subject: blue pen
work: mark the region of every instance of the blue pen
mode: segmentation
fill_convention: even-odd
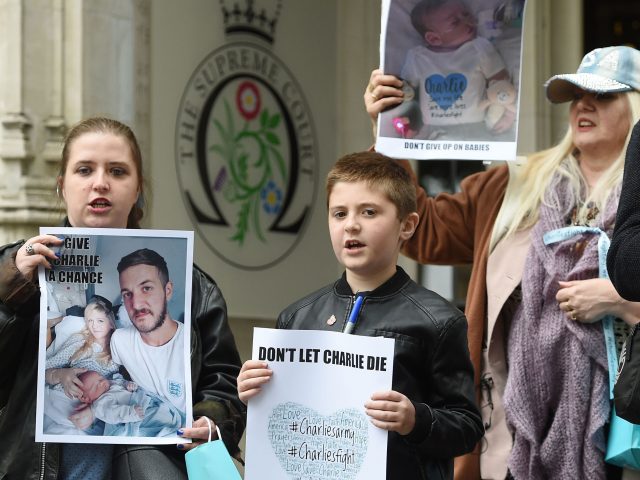
[[[353,307],[351,311],[347,322],[342,333],[351,334],[355,326],[364,298],[365,297],[361,295],[356,297]]]

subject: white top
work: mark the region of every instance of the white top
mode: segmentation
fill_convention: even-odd
[[[487,80],[506,67],[500,55],[489,41],[481,37],[477,37],[453,51],[443,52],[432,51],[425,46],[418,46],[409,50],[400,76],[416,88],[424,125],[454,125],[479,122],[483,121],[485,113],[479,105],[485,96]]]
[[[181,411],[184,415],[186,411],[185,374],[185,354],[183,346],[184,324],[177,322],[178,328],[173,338],[163,346],[150,346],[143,341],[140,334],[134,326],[115,330],[111,338],[111,351],[113,361],[125,367],[134,382],[147,391],[158,394],[168,400]]]

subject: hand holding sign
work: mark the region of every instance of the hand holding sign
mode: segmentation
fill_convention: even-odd
[[[248,400],[256,395],[261,391],[261,387],[269,381],[273,373],[268,367],[266,362],[254,360],[248,360],[243,365],[237,379],[237,386],[240,400],[247,405]]]
[[[395,391],[386,391],[384,392],[376,392],[372,395],[370,400],[365,403],[366,414],[370,416],[373,424],[379,428],[390,431],[395,431],[402,435],[407,435],[412,431],[415,425],[415,408],[412,402],[404,395]]]

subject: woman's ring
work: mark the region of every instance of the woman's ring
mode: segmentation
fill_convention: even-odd
[[[573,321],[577,320],[577,316],[575,311],[571,311],[571,318]]]
[[[371,90],[370,94],[371,96],[374,100],[375,101],[379,100],[378,99],[378,98]]]
[[[35,251],[32,244],[28,243],[27,243],[25,247],[25,250],[26,254],[30,256],[35,254]]]

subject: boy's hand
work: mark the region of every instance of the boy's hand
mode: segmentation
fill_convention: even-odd
[[[131,392],[135,392],[138,388],[138,386],[135,382],[129,381],[126,382],[126,387],[127,391]]]
[[[267,383],[270,379],[273,373],[271,369],[269,369],[267,363],[255,360],[248,360],[243,365],[237,379],[237,388],[240,400],[247,405],[248,400],[259,393],[261,390],[261,386]]]
[[[371,417],[371,422],[379,428],[389,431],[394,431],[402,435],[407,435],[412,431],[415,425],[415,408],[412,402],[404,395],[395,391],[384,391],[382,392],[376,392],[372,395],[370,400],[365,403],[365,413]]]

